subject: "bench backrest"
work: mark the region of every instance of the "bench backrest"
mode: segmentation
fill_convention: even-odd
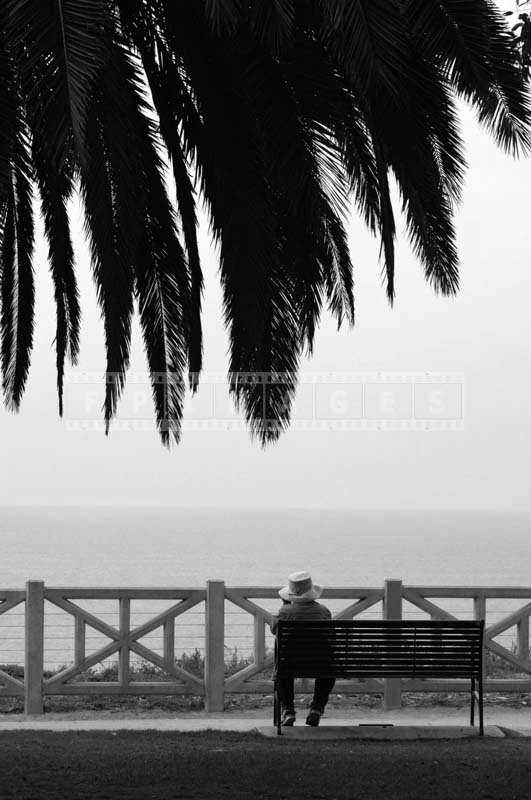
[[[372,621],[368,620],[296,621],[279,620],[275,649],[276,674],[280,677],[312,677],[326,676],[342,678],[365,677],[479,677],[482,670],[483,621]]]

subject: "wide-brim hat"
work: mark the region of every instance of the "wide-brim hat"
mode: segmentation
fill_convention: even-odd
[[[306,571],[292,573],[288,578],[288,585],[279,590],[279,596],[284,600],[291,602],[302,600],[314,600],[318,598],[322,595],[323,588],[319,585],[313,583],[310,573]]]

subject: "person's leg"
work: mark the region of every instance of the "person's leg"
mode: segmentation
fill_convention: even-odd
[[[318,678],[315,680],[314,693],[310,708],[317,711],[322,714],[327,703],[331,692],[335,683],[335,678]]]
[[[283,711],[289,711],[294,713],[294,678],[282,678],[278,680],[278,688],[281,707]]]

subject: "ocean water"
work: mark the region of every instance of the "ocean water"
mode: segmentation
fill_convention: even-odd
[[[27,579],[44,580],[48,586],[157,587],[203,587],[208,579],[223,579],[228,586],[279,586],[291,571],[310,568],[315,581],[328,586],[381,586],[386,578],[401,578],[405,583],[425,586],[480,585],[531,586],[531,514],[498,512],[405,512],[302,510],[155,508],[23,508],[5,507],[0,509],[0,588],[22,588]],[[45,649],[48,668],[70,662],[73,656],[73,618],[47,603]],[[0,663],[20,662],[23,650],[22,607],[0,616]],[[176,651],[203,650],[204,609],[202,604],[178,618],[176,629]],[[252,645],[252,617],[228,603],[226,648],[237,648],[241,654],[248,654]],[[138,600],[132,604],[132,624],[136,626],[172,603]],[[117,604],[112,601],[77,601],[114,626],[118,621]],[[498,600],[487,605],[489,622],[524,602]],[[109,642],[91,628],[87,632],[87,654]],[[445,601],[445,609],[471,616],[471,601]],[[141,642],[161,653],[160,630]],[[333,611],[347,602],[328,602]],[[262,604],[271,611],[278,603],[269,601]],[[376,606],[369,613],[379,617],[381,609]],[[509,645],[508,634],[499,642]]]
[[[52,585],[107,586],[203,586],[207,579],[222,578],[227,584],[274,585],[282,582],[290,571],[309,567],[321,583],[338,586],[380,585],[385,578],[401,578],[407,583],[448,585],[465,584],[511,585],[531,583],[531,514],[496,512],[357,512],[320,510],[265,510],[153,508],[24,508],[0,507],[0,587],[19,587],[28,579],[41,579]]]

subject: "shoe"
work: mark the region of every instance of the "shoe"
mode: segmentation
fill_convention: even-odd
[[[296,719],[295,711],[287,710],[283,712],[281,720],[281,725],[284,727],[293,727]]]
[[[310,709],[310,710],[306,719],[306,724],[310,726],[317,727],[319,724],[321,716],[321,712],[316,709]]]

